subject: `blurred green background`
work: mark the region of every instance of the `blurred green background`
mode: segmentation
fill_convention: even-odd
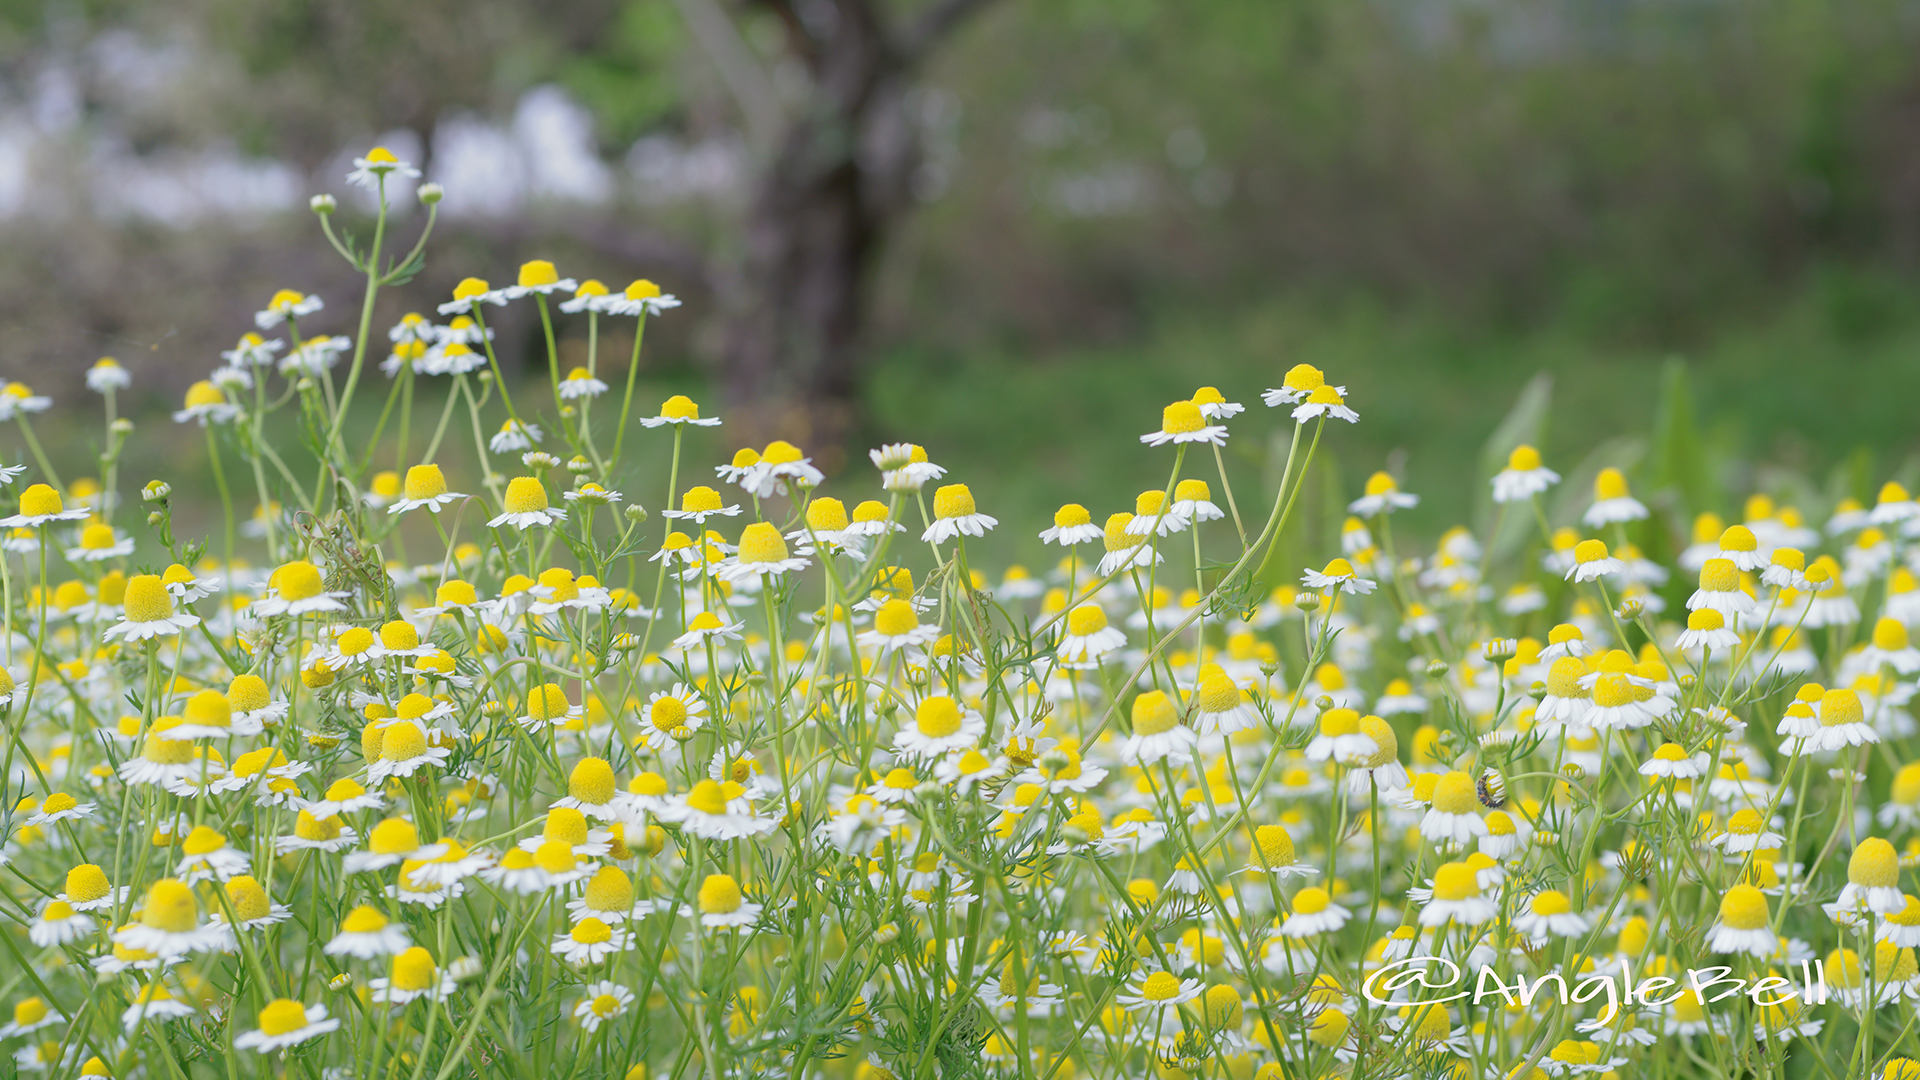
[[[80,376],[97,355],[115,355],[134,372],[135,453],[126,479],[203,477],[201,435],[165,415],[282,286],[327,298],[311,329],[351,333],[359,290],[304,208],[311,193],[342,192],[341,224],[365,230],[365,206],[344,195],[351,159],[379,141],[449,190],[424,274],[380,301],[377,332],[471,274],[506,283],[521,260],[551,257],[569,276],[655,280],[687,304],[648,326],[642,403],[684,389],[730,420],[702,452],[783,436],[805,445],[852,498],[872,484],[863,450],[886,440],[917,440],[1002,519],[1010,550],[1038,559],[1033,533],[1067,499],[1104,514],[1164,480],[1167,453],[1137,446],[1165,403],[1210,383],[1246,404],[1227,457],[1249,492],[1269,469],[1276,421],[1258,394],[1303,360],[1345,386],[1363,422],[1331,439],[1333,500],[1384,467],[1427,498],[1405,527],[1427,537],[1474,514],[1486,485],[1482,450],[1531,380],[1546,372],[1552,392],[1533,435],[1569,479],[1602,460],[1630,466],[1637,491],[1680,516],[1769,490],[1820,511],[1835,497],[1913,474],[1920,381],[1920,4],[1899,0],[601,0],[549,6],[488,0],[25,0],[0,4],[0,368],[61,402],[39,429],[61,469],[81,474],[99,429]],[[538,321],[509,309],[498,321],[505,361],[540,362]],[[656,505],[658,440],[639,439],[634,498]],[[806,322],[806,304],[840,305],[828,331]],[[769,281],[769,244],[794,256],[783,281]],[[585,327],[565,322],[563,353],[580,358]]]

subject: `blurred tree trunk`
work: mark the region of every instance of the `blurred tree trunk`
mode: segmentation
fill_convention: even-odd
[[[712,0],[679,0],[684,13],[747,115],[749,131],[763,147],[744,230],[740,262],[729,282],[728,329],[722,362],[728,394],[749,430],[806,439],[824,452],[834,449],[856,420],[857,385],[872,275],[886,243],[912,205],[912,179],[920,161],[919,129],[909,111],[915,79],[925,61],[970,14],[991,0],[933,0],[896,24],[885,0],[751,0],[785,24],[787,53],[804,65],[808,81],[801,101],[784,109],[770,100],[774,92],[713,19]]]

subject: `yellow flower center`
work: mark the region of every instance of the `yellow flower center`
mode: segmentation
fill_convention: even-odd
[[[1131,710],[1131,717],[1134,733],[1140,735],[1156,735],[1170,731],[1178,725],[1178,712],[1172,700],[1163,691],[1152,690],[1141,693],[1135,700]]]
[[[505,508],[508,513],[519,514],[546,511],[550,505],[545,487],[538,479],[531,477],[517,477],[510,480],[504,499]]]
[[[743,899],[739,885],[733,877],[721,873],[706,877],[698,893],[698,904],[702,914],[730,914],[742,907]]]
[[[1517,447],[1510,453],[1507,469],[1518,472],[1529,472],[1540,469],[1542,465],[1542,459],[1538,451],[1532,446],[1523,444]]]
[[[1629,497],[1629,492],[1627,482],[1622,472],[1615,468],[1605,468],[1597,475],[1595,483],[1595,498],[1602,501]]]
[[[572,807],[555,807],[549,810],[543,828],[543,837],[576,846],[587,842],[589,835],[587,820],[582,812]]]
[[[275,999],[262,1008],[259,1014],[260,1030],[269,1036],[280,1036],[300,1029],[308,1024],[305,1007],[298,1002],[288,999]]]
[[[534,854],[534,865],[551,874],[569,873],[577,867],[577,860],[570,845],[562,841],[549,839],[543,842]]]
[[[662,290],[654,283],[645,279],[639,279],[630,283],[624,291],[626,298],[632,300],[642,300],[662,296]]]
[[[95,864],[79,864],[70,869],[65,879],[64,891],[73,902],[87,903],[100,899],[110,891],[110,884],[102,868]]]
[[[326,841],[338,838],[342,831],[342,823],[337,815],[324,818],[316,818],[309,810],[301,809],[297,816],[295,832],[299,838],[310,841]]]
[[[1699,588],[1706,591],[1727,592],[1737,590],[1739,586],[1739,570],[1732,561],[1724,558],[1710,558],[1703,563],[1699,576]]]
[[[1442,775],[1435,785],[1432,801],[1432,808],[1446,814],[1464,814],[1477,813],[1478,801],[1474,780],[1463,771],[1455,770]]]
[[[945,696],[934,696],[923,700],[916,712],[916,727],[921,734],[930,738],[946,738],[961,730],[963,723],[961,711],[952,698]]]
[[[1126,512],[1120,512],[1109,516],[1104,527],[1104,540],[1105,550],[1109,552],[1122,551],[1136,547],[1146,542],[1147,536],[1130,534],[1127,529],[1136,515]]]
[[[596,806],[608,803],[616,792],[616,783],[614,771],[610,763],[603,758],[592,757],[582,759],[573,769],[569,778],[569,796],[583,803]]]
[[[977,512],[974,498],[968,486],[963,484],[941,486],[937,489],[934,502],[935,516],[940,519],[949,519],[972,515]]]
[[[264,680],[256,675],[244,674],[233,678],[227,693],[227,698],[231,711],[250,712],[264,708],[270,703],[269,691]]]
[[[178,934],[191,932],[197,923],[198,904],[190,888],[177,879],[168,878],[157,881],[149,888],[140,920],[144,926],[165,932]]]
[[[523,287],[532,287],[552,285],[560,279],[553,263],[545,260],[533,260],[521,265],[518,276],[518,284]]]
[[[133,623],[155,622],[171,617],[175,611],[173,597],[166,589],[159,575],[141,574],[128,579],[124,603],[126,619]]]
[[[625,912],[631,909],[634,903],[634,888],[628,875],[615,866],[602,866],[589,881],[586,887],[584,897],[587,907],[592,910]]]
[[[788,559],[788,551],[784,538],[775,526],[765,522],[755,522],[745,527],[740,538],[738,557],[740,563],[745,565],[777,563]]]
[[[298,560],[285,564],[277,569],[272,576],[271,584],[282,598],[291,601],[305,600],[318,596],[322,590],[322,577],[318,568],[309,561]]]
[[[414,946],[395,956],[390,971],[390,983],[396,989],[412,992],[425,991],[433,985],[436,969],[432,957],[424,947]]]
[[[448,490],[447,483],[441,468],[436,464],[422,464],[409,467],[405,476],[404,489],[405,497],[410,500],[421,500],[433,498],[446,494]]]
[[[1720,918],[1725,925],[1735,930],[1751,930],[1763,928],[1769,924],[1768,903],[1765,894],[1755,887],[1739,883],[1730,888],[1725,895],[1720,906]]]
[[[1850,689],[1827,690],[1819,701],[1819,719],[1823,726],[1864,723],[1864,708],[1857,693]]]
[[[608,924],[596,918],[589,917],[583,920],[572,929],[570,938],[577,944],[601,944],[611,941],[612,932]]]
[[[661,404],[659,415],[673,420],[699,420],[699,406],[685,395],[674,395]]]
[[[1184,434],[1199,431],[1205,426],[1205,419],[1199,406],[1189,399],[1168,404],[1163,410],[1162,431],[1171,434]]]
[[[1574,554],[1577,562],[1583,564],[1595,562],[1608,558],[1609,551],[1605,542],[1596,538],[1581,540],[1574,548]]]
[[[546,721],[565,716],[571,707],[563,689],[555,683],[547,683],[533,689],[529,695],[526,715],[532,720],[537,722]]]
[[[670,732],[685,725],[689,714],[685,702],[677,697],[666,695],[653,702],[650,708],[649,719],[655,728],[663,732]]]
[[[1308,364],[1302,363],[1293,366],[1286,374],[1283,385],[1286,389],[1299,393],[1310,393],[1324,386],[1324,376],[1320,369]]]
[[[427,749],[426,735],[417,725],[410,723],[398,723],[385,728],[380,753],[382,759],[389,762],[406,762],[423,755]]]
[[[1180,979],[1166,971],[1155,971],[1143,981],[1140,996],[1149,1001],[1162,1002],[1172,1000],[1179,996],[1181,989]]]
[[[1284,826],[1272,824],[1257,827],[1254,837],[1258,864],[1264,867],[1289,866],[1296,862],[1296,852],[1290,836]]]
[[[1479,896],[1481,892],[1474,867],[1462,862],[1452,862],[1441,865],[1435,872],[1434,879],[1433,898],[1440,901],[1456,902]]]
[[[1571,901],[1562,891],[1548,889],[1535,895],[1531,903],[1531,909],[1534,914],[1544,916],[1563,915],[1571,912]]]
[[[1909,637],[1906,627],[1894,618],[1881,618],[1874,626],[1872,640],[1875,647],[1888,652],[1903,650],[1909,647]]]
[[[1898,855],[1892,845],[1883,838],[1871,837],[1863,841],[1854,851],[1849,861],[1848,876],[1850,883],[1867,888],[1895,888],[1898,884],[1900,867]]]
[[[225,891],[239,921],[245,922],[265,917],[271,913],[271,904],[268,896],[259,882],[251,876],[241,875],[233,878],[225,884]]]
[[[892,599],[883,604],[875,614],[875,630],[883,636],[894,637],[909,633],[919,625],[916,612],[911,602],[900,599]]]
[[[1108,621],[1103,609],[1094,604],[1084,604],[1075,608],[1068,616],[1068,627],[1070,635],[1082,637],[1094,634],[1107,627]]]
[[[1089,511],[1083,505],[1070,503],[1062,506],[1054,515],[1054,523],[1056,527],[1065,528],[1080,526],[1090,524],[1091,518]]]
[[[1234,681],[1223,673],[1216,673],[1208,676],[1201,681],[1198,689],[1200,710],[1209,713],[1223,713],[1239,707],[1244,699],[1241,690]]]
[[[720,815],[726,812],[727,797],[725,791],[719,783],[710,779],[698,782],[688,795],[687,802],[689,808],[710,815]]]

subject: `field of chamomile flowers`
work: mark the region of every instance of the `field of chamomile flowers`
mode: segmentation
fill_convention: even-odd
[[[531,261],[503,288],[473,277],[391,328],[371,326],[375,298],[416,274],[441,191],[377,148],[350,175],[382,208],[364,249],[336,227],[334,199],[313,201],[325,239],[367,279],[354,337],[302,335],[323,298],[280,291],[173,418],[203,430],[224,533],[177,535],[166,476],[131,475],[140,437],[115,410],[128,373],[103,359],[86,376],[105,407],[96,479],[59,482],[32,426],[54,403],[14,382],[0,396],[25,463],[5,470],[0,587],[7,618],[0,812],[0,1069],[67,1078],[911,1078],[1727,1077],[1920,1078],[1920,881],[1920,734],[1909,706],[1920,670],[1920,503],[1889,482],[1872,505],[1793,508],[1754,495],[1737,520],[1663,521],[1609,468],[1568,521],[1548,519],[1551,464],[1523,445],[1486,484],[1517,550],[1456,528],[1431,551],[1395,550],[1392,517],[1418,500],[1380,472],[1351,503],[1339,545],[1303,568],[1278,558],[1316,451],[1364,418],[1365,405],[1311,366],[1276,367],[1271,387],[1201,388],[1138,425],[1143,494],[1127,509],[1064,504],[1049,522],[997,518],[992,477],[947,476],[936,448],[894,443],[831,482],[784,440],[716,462],[681,455],[688,429],[726,420],[687,397],[635,402],[640,329],[678,304],[647,280],[617,290]],[[539,310],[551,385],[509,396],[487,314],[514,303]],[[562,371],[553,327],[634,320],[633,354]],[[1232,490],[1220,447],[1275,431],[1288,449],[1275,490]],[[1038,533],[1059,562],[1039,575],[976,561],[992,532]],[[387,208],[403,189],[429,211],[410,249],[391,240]],[[356,397],[386,400],[371,440],[342,434]],[[1630,540],[1678,526],[1668,566]],[[443,407],[412,415],[420,381],[450,388]],[[666,475],[636,475],[642,444]]]

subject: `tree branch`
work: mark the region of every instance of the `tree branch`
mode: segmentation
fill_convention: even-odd
[[[750,140],[763,150],[776,145],[781,128],[781,111],[772,80],[740,33],[731,16],[714,0],[673,0],[707,57],[712,61],[743,115]]]

